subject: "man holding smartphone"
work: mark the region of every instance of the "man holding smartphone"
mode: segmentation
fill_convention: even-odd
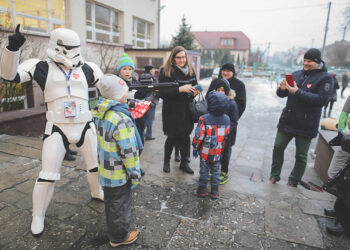
[[[331,75],[327,73],[327,69],[325,64],[321,59],[321,53],[318,49],[312,48],[304,54],[303,69],[292,73],[292,85],[290,76],[288,77],[289,83],[284,79],[280,82],[280,86],[277,90],[277,96],[282,98],[287,97],[287,103],[281,114],[277,128],[278,128],[274,144],[273,155],[270,178],[268,183],[273,184],[279,181],[284,158],[284,151],[290,141],[295,138],[296,151],[295,158],[296,158],[294,167],[289,177],[287,185],[297,187],[305,171],[307,160],[307,154],[312,138],[316,137],[318,130],[322,107],[324,106],[332,92],[333,82]]]

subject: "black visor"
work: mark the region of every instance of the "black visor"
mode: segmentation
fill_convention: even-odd
[[[58,46],[62,46],[65,47],[66,50],[69,50],[80,47],[80,45],[74,46],[63,45],[62,43],[58,42],[57,43]]]

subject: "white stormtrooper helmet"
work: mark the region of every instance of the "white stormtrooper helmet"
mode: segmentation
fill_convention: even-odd
[[[83,59],[81,55],[80,39],[76,32],[72,30],[64,28],[59,28],[52,31],[50,35],[49,48],[48,46],[47,54],[49,58],[58,63],[62,63],[69,68],[76,67],[83,64]]]

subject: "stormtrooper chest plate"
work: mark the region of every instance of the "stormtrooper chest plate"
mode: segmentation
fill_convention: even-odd
[[[81,67],[73,69],[67,82],[67,76],[69,75],[69,71],[65,69],[65,75],[57,66],[57,65],[51,62],[49,65],[49,69],[47,79],[45,86],[44,95],[48,110],[46,116],[47,120],[56,123],[80,123],[90,121],[92,117],[89,108],[88,99],[88,85],[84,74]],[[73,105],[74,110],[67,110],[67,108],[71,109]]]

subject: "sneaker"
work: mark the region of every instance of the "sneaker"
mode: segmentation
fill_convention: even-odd
[[[207,195],[207,190],[206,186],[198,186],[197,190],[197,194],[199,198],[205,198]]]
[[[222,185],[228,182],[229,179],[227,173],[223,172],[221,172],[220,175],[219,179],[220,183],[220,185]]]
[[[129,238],[123,242],[115,243],[114,243],[110,241],[111,248],[112,247],[117,247],[123,245],[127,245],[131,244],[137,240],[138,236],[138,232],[136,231],[131,231],[129,235]]]

